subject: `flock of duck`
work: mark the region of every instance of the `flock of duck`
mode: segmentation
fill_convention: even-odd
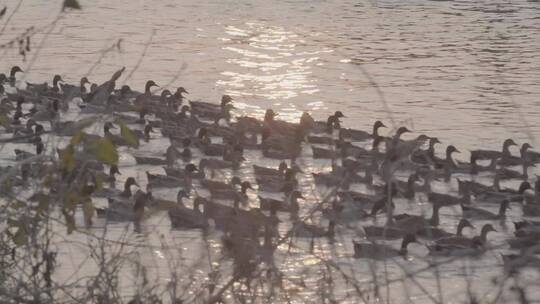
[[[380,135],[380,129],[387,126],[377,120],[369,132],[342,127],[343,112],[337,110],[324,121],[317,121],[304,112],[297,124],[277,119],[278,114],[268,108],[262,120],[246,116],[233,117],[234,100],[225,94],[219,104],[186,100],[187,91],[180,86],[174,93],[164,88],[158,96],[150,90],[158,85],[150,79],[142,92],[136,92],[126,85],[117,88],[116,83],[124,69],[118,71],[107,81],[100,85],[93,84],[84,76],[78,85],[66,84],[58,74],[54,76],[52,84],[20,84],[16,77],[23,70],[14,66],[8,76],[0,74],[0,94],[4,133],[13,133],[7,140],[22,147],[15,150],[17,165],[3,168],[3,172],[16,169],[17,175],[10,177],[10,184],[22,186],[36,177],[37,163],[46,161],[37,156],[47,153],[42,136],[47,135],[78,137],[77,141],[52,153],[54,158],[60,160],[71,154],[72,165],[58,167],[58,173],[65,184],[80,184],[79,197],[107,198],[109,206],[93,210],[98,216],[113,221],[134,221],[140,224],[155,208],[167,210],[173,229],[218,229],[223,231],[223,245],[237,256],[264,255],[274,251],[281,239],[277,227],[284,217],[290,217],[291,236],[309,238],[335,238],[335,228],[371,218],[384,217],[386,224],[363,226],[365,240],[353,241],[354,257],[380,260],[407,254],[408,243],[423,241],[433,255],[477,255],[486,251],[488,233],[495,231],[494,222],[504,221],[508,207],[520,206],[527,217],[540,216],[540,178],[531,181],[527,169],[540,162],[540,153],[533,151],[531,145],[523,143],[517,156],[509,149],[517,144],[511,139],[505,140],[500,151],[472,150],[469,163],[454,160],[453,153],[460,153],[454,145],[447,145],[443,159],[435,154],[436,146],[442,143],[435,137],[421,135],[411,140],[403,140],[401,135],[412,132],[401,126],[390,136]],[[146,181],[138,181],[133,177],[125,177],[122,189],[115,187],[121,172],[117,162],[104,160],[93,148],[104,141],[118,147],[126,146],[125,152],[132,154],[137,164],[163,167],[162,174],[146,172]],[[515,223],[515,237],[507,241],[511,248],[520,250],[518,254],[504,255],[505,261],[525,265],[538,259],[534,255],[540,236],[540,221],[523,220]],[[394,198],[414,203],[420,194],[428,198],[433,213],[430,218],[405,213],[397,214]],[[80,131],[89,124],[87,120],[66,121],[63,114],[72,106],[82,113],[108,118],[102,122],[102,133],[92,134]],[[457,205],[462,211],[455,233],[440,228],[439,210]],[[331,190],[328,201],[310,203],[303,195],[301,184],[307,181]],[[331,160],[331,171],[306,173],[309,169],[298,160],[308,157]],[[458,180],[459,194],[436,193],[431,186],[435,180],[449,183]],[[170,138],[170,144],[157,154],[142,153],[143,148],[159,138]],[[176,202],[157,197],[151,192],[158,188],[179,188]],[[473,229],[475,221],[486,221],[477,236],[468,237],[461,232],[466,228]],[[328,222],[328,227],[312,224],[304,219],[318,213]],[[520,180],[518,189],[502,188],[499,182],[504,180]],[[480,174],[493,180],[491,186],[477,182],[474,177]],[[490,204],[499,205],[499,213],[494,213],[481,207]],[[388,240],[402,239],[401,248],[394,248]],[[52,188],[42,194],[52,196],[60,194]],[[262,162],[280,164],[273,168],[261,166]],[[363,192],[350,190],[359,185],[368,190]],[[35,152],[26,151],[29,142],[35,146]],[[408,174],[408,180],[399,180],[398,175]],[[252,162],[252,169],[241,164]],[[146,182],[146,190],[138,187]]]

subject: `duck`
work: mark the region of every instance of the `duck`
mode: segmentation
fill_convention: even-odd
[[[212,191],[225,190],[234,190],[236,185],[240,185],[241,181],[239,177],[235,176],[233,176],[229,182],[216,181],[214,180],[202,179],[199,181],[200,185],[204,188]]]
[[[440,246],[439,248],[435,247],[431,247],[430,251],[434,250],[437,251],[443,251],[448,248],[443,247],[448,245],[461,246],[465,248],[473,248],[477,245],[484,246],[487,241],[487,236],[489,232],[497,232],[491,224],[485,224],[481,230],[481,234],[472,238],[462,237],[464,236],[455,236],[443,238],[436,240],[434,244],[436,246]]]
[[[456,234],[451,233],[439,228],[434,227],[430,226],[427,226],[417,231],[416,234],[421,237],[427,239],[438,239],[451,237],[455,236],[458,237],[462,237],[463,235],[462,233],[464,228],[468,227],[474,229],[474,227],[469,220],[465,219],[461,219],[458,224]]]
[[[321,237],[333,238],[335,235],[335,224],[333,221],[329,221],[328,227],[326,229],[322,227],[315,225],[306,223],[301,220],[297,220],[293,223],[293,227],[291,229],[293,235],[297,238],[323,238]]]
[[[283,212],[298,213],[299,207],[298,199],[305,199],[300,191],[295,190],[291,192],[289,196],[285,200],[281,200],[270,198],[266,198],[258,195],[259,201],[259,207],[261,210],[274,212],[279,211]]]
[[[523,143],[520,149],[520,157],[510,155],[510,156],[505,157],[498,159],[497,164],[501,165],[502,166],[516,166],[521,165],[526,162],[531,162],[527,159],[527,155],[528,149],[533,148],[529,143]]]
[[[424,150],[418,150],[414,152],[411,156],[411,160],[416,163],[423,164],[431,164],[435,162],[435,145],[437,144],[441,144],[440,140],[439,139],[435,137],[430,137],[428,145],[428,149]]]
[[[116,129],[116,128],[112,122],[106,122],[104,125],[104,137],[109,139],[114,145],[119,146],[127,146],[135,148],[138,148],[138,140],[136,143],[129,141],[125,138],[122,136],[116,135],[112,133],[111,133],[110,129]]]
[[[153,102],[153,95],[151,91],[152,86],[153,87],[160,87],[152,80],[148,80],[145,85],[145,89],[144,92],[139,94],[135,99],[133,103],[137,107],[149,109],[149,104]]]
[[[375,243],[374,242],[368,243],[364,242],[360,243],[353,240],[354,256],[356,258],[368,259],[379,260],[385,260],[391,258],[400,257],[406,257],[408,253],[408,246],[410,243],[417,242],[416,236],[412,234],[406,234],[402,240],[401,246],[399,250],[387,245]]]
[[[151,137],[150,138],[150,133],[154,132],[152,125],[149,123],[147,124],[146,124],[143,131],[139,130],[133,130],[132,132],[141,140],[143,140],[148,143],[150,141]]]
[[[461,205],[463,216],[465,218],[473,218],[477,220],[493,220],[504,219],[506,216],[506,210],[510,208],[509,204],[511,203],[507,200],[503,199],[500,204],[500,208],[498,213],[496,214],[486,210],[465,205]]]
[[[184,198],[189,198],[189,194],[188,194],[183,190],[179,190],[177,197],[177,206],[174,208],[169,210],[168,213],[171,223],[172,227],[175,229],[181,228],[192,229],[205,229],[209,227],[209,223],[208,218],[204,216],[203,212],[200,211],[200,200],[194,203],[193,209],[187,208],[184,204],[182,200]]]
[[[211,198],[215,199],[226,200],[234,200],[239,202],[246,203],[248,199],[247,192],[248,189],[254,190],[251,184],[248,180],[240,183],[240,192],[233,188],[218,189],[214,189],[210,188]]]
[[[168,163],[169,162],[165,159],[154,157],[140,156],[134,155],[133,157],[138,165],[167,165]]]
[[[513,139],[506,139],[503,144],[502,151],[486,150],[475,150],[471,151],[471,158],[473,155],[476,160],[489,159],[489,160],[499,158],[509,158],[512,156],[510,150],[508,149],[512,146],[517,146],[517,145]]]
[[[18,66],[13,66],[10,70],[9,76],[7,79],[8,82],[11,87],[15,87],[17,79],[16,78],[16,74],[19,73],[23,73],[24,71]]]
[[[433,192],[428,192],[428,200],[433,203],[443,206],[467,205],[471,205],[471,196],[470,191],[467,187],[461,197],[458,197],[448,194]]]
[[[453,152],[454,153],[460,153],[460,152],[455,146],[451,145],[449,145],[446,150],[446,157],[445,159],[441,159],[437,157],[434,157],[433,159],[435,167],[441,169],[443,168],[448,170],[452,170],[458,168],[457,164],[455,162],[452,157]]]
[[[530,183],[527,181],[523,181],[519,186],[518,190],[512,189],[502,189],[498,191],[486,192],[477,195],[476,198],[478,200],[490,203],[500,203],[501,200],[506,199],[512,202],[520,202],[523,200],[525,191],[532,189]]]
[[[279,164],[277,169],[260,166],[254,164],[253,167],[254,172],[255,176],[275,176],[280,177],[284,176],[285,173],[288,168],[288,166],[286,162],[283,161]]]
[[[257,183],[260,191],[273,192],[283,192],[292,191],[299,184],[295,176],[296,172],[292,169],[287,169],[284,177],[278,176],[260,176],[255,179]]]
[[[180,187],[184,185],[184,181],[183,179],[171,176],[158,174],[151,174],[150,172],[146,171],[148,182],[153,188],[173,188]]]
[[[204,171],[202,169],[198,169],[196,165],[191,163],[189,163],[184,166],[184,169],[181,169],[169,167],[163,167],[163,168],[168,176],[172,176],[178,178],[185,178],[183,177],[188,176],[191,178],[196,179],[200,179],[205,177]]]
[[[381,136],[379,134],[379,129],[382,128],[386,128],[386,126],[382,121],[378,120],[373,124],[372,133],[364,132],[366,131],[345,128],[341,128],[340,131],[340,135],[341,137],[350,139],[354,141],[365,141],[371,139],[375,139]]]
[[[140,187],[139,186],[134,177],[129,177],[125,180],[124,184],[124,188],[123,191],[115,188],[114,187],[99,189],[101,190],[96,190],[93,194],[94,196],[99,197],[115,197],[130,198],[133,194],[131,187],[134,186]],[[114,184],[111,185],[114,186]]]
[[[114,91],[116,85],[116,81],[120,78],[122,74],[125,70],[125,67],[123,67],[117,71],[112,75],[110,79],[98,86],[91,90],[83,99],[85,103],[93,105],[106,105],[108,102],[111,95]]]
[[[22,150],[18,149],[14,149],[15,156],[15,160],[17,161],[21,161],[29,159],[38,155],[41,155],[44,151],[44,145],[41,139],[41,137],[37,137],[33,144],[35,145],[35,154]]]
[[[345,118],[345,115],[340,111],[335,111],[335,113],[334,114],[329,116],[326,123],[326,131],[328,134],[332,134],[332,131],[335,129],[340,130],[341,128],[341,123],[339,119],[341,118]]]
[[[78,86],[65,83],[63,83],[59,84],[62,92],[64,92],[64,94],[70,98],[80,97],[86,94],[87,93],[86,84],[90,84],[90,83],[87,77],[81,77],[80,81]]]
[[[105,211],[106,216],[108,220],[113,221],[133,221],[137,223],[141,221],[143,217],[146,204],[149,200],[148,194],[139,192],[131,199],[121,199],[109,197],[108,200],[108,207]]]
[[[519,179],[526,180],[529,178],[528,171],[528,167],[530,166],[535,167],[535,164],[534,164],[527,162],[522,162],[521,164],[522,170],[518,171],[503,167],[498,169],[497,171],[497,175],[502,179]]]
[[[521,255],[513,254],[501,254],[505,270],[508,272],[512,273],[522,268],[536,268],[536,269],[540,268],[540,258],[529,254],[519,254]]]

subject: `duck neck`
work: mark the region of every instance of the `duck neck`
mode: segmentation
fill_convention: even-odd
[[[527,153],[528,147],[527,145],[523,145],[520,150],[520,153],[521,159],[525,161],[527,158]]]
[[[452,153],[451,151],[447,151],[446,154],[446,161],[449,167],[451,168],[455,168],[456,166],[456,165],[452,157]]]
[[[462,237],[460,236],[462,236],[462,232],[465,226],[460,222],[457,227],[457,229],[456,236]]]
[[[480,239],[484,245],[487,241],[487,235],[489,232],[489,230],[483,229],[482,229],[480,237]]]
[[[432,216],[429,222],[431,226],[437,227],[439,224],[440,223],[439,212],[440,207],[438,205],[434,205],[433,207],[433,211]]]
[[[415,178],[412,174],[408,179],[407,183],[406,196],[408,198],[414,198],[415,194],[415,190],[414,188],[415,182]]]
[[[59,90],[59,88],[58,84],[60,80],[59,78],[55,78],[53,81],[53,89]]]
[[[510,145],[506,143],[503,144],[502,155],[503,157],[507,157],[511,156],[511,153],[509,149]]]
[[[145,87],[145,93],[143,94],[147,95],[151,95],[151,90],[150,92],[151,86],[152,85],[147,84]]]
[[[335,223],[331,221],[332,222],[329,222],[328,230],[327,231],[327,236],[330,237],[334,237],[335,235]]]
[[[376,124],[374,124],[372,134],[373,138],[375,138],[379,137],[379,133],[378,132],[379,126]]]
[[[124,186],[124,188],[123,195],[127,197],[131,197],[132,193],[131,190],[131,185],[127,183]]]
[[[427,150],[426,151],[427,154],[430,160],[434,159],[435,153],[435,143],[430,143],[430,144]]]
[[[507,206],[505,202],[502,202],[499,209],[498,216],[500,217],[504,217],[506,216],[506,212]]]
[[[185,207],[185,204],[183,202],[183,197],[180,195],[178,195],[177,198],[177,205],[181,207]],[[196,207],[196,204],[194,204],[194,209],[198,209]],[[198,203],[197,206],[198,208]]]
[[[400,249],[400,254],[405,255],[407,254],[407,248],[410,242],[409,242],[405,237],[402,241]]]

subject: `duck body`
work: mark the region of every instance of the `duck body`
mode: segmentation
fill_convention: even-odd
[[[354,253],[355,258],[363,258],[377,260],[385,260],[391,258],[400,257],[398,256],[405,257],[407,254],[407,248],[409,244],[416,241],[416,236],[408,234],[403,237],[402,245],[399,250],[387,245],[374,243],[361,243],[353,241]]]

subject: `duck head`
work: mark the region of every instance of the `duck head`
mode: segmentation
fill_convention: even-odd
[[[300,191],[296,190],[295,190],[293,191],[292,191],[290,195],[291,199],[291,200],[304,199],[305,199]]]
[[[510,147],[511,146],[517,146],[517,143],[512,139],[506,139],[503,144],[503,149],[506,148]]]
[[[505,199],[501,201],[499,212],[499,216],[505,216],[506,212],[507,209],[511,209],[510,205],[510,201],[506,199]]]
[[[125,184],[124,184],[126,188],[128,188],[134,185],[138,187],[140,186],[138,184],[135,179],[136,178],[130,177],[126,179]]]
[[[145,93],[149,94],[150,93],[150,89],[153,87],[160,87],[152,80],[150,80],[146,82],[145,87]]]
[[[240,184],[241,188],[241,192],[245,195],[248,189],[254,190],[250,182],[249,181],[245,181]]]
[[[446,150],[447,155],[450,155],[454,153],[461,153],[455,146],[451,145],[449,145]]]
[[[61,76],[57,74],[53,78],[53,87],[56,88],[58,87],[58,83],[61,82],[63,82],[63,80]]]
[[[275,116],[279,115],[276,113],[271,109],[267,109],[265,113],[264,121],[266,122],[270,122],[274,120]]]
[[[285,173],[288,168],[288,166],[286,162],[282,161],[279,165],[278,167],[278,171],[282,173]]]
[[[386,127],[382,121],[378,120],[374,123],[373,128],[374,134],[379,128],[383,127]]]
[[[120,171],[119,170],[118,166],[113,164],[112,166],[111,164],[109,171],[109,175],[114,177],[116,174],[121,175]]]
[[[34,124],[34,134],[38,135],[42,135],[40,134],[44,133],[44,129],[43,125],[35,123]]]
[[[112,122],[106,122],[104,125],[104,133],[109,133],[110,131],[110,129],[114,129],[116,128]]]
[[[221,99],[221,105],[222,107],[232,102],[233,99],[232,98],[230,95],[223,95]]]
[[[432,149],[436,144],[441,144],[440,140],[436,137],[431,137],[429,140],[429,145]]]
[[[172,93],[167,89],[166,89],[162,91],[160,95],[160,100],[163,104],[164,103],[167,101],[167,98],[172,96]]]
[[[529,182],[525,181],[521,183],[519,188],[518,191],[519,194],[522,194],[527,190],[533,189],[532,188]]]
[[[41,137],[37,137],[36,140],[35,144],[36,148],[36,153],[37,155],[41,155],[43,153],[44,149],[44,145],[41,139]]]
[[[190,164],[192,163],[188,164],[184,168],[186,172],[190,173],[194,173],[199,171],[199,170],[195,164]],[[201,161],[202,163],[202,160]]]
[[[89,84],[90,83],[87,77],[82,77],[80,80],[80,86],[83,87],[87,84]]]
[[[337,119],[341,118],[345,118],[346,116],[340,111],[336,111],[333,116]]]
[[[188,193],[185,190],[181,189],[177,194],[177,202],[179,205],[183,205],[183,198],[189,199],[188,198],[190,197]]]
[[[490,224],[486,224],[482,227],[481,234],[482,238],[485,239],[485,238],[489,232],[497,232],[497,230]]]
[[[183,87],[178,87],[174,95],[177,96],[182,96],[183,93],[188,94],[190,93]]]
[[[525,159],[526,157],[526,151],[527,153],[528,149],[532,149],[533,148],[529,143],[526,143],[522,144],[522,145],[520,149],[520,154],[522,159]]]
[[[0,73],[0,85],[1,85],[7,82],[8,80],[8,79],[4,73]]]
[[[10,71],[10,77],[13,78],[15,77],[16,73],[20,72],[24,72],[23,71],[19,66],[13,66]]]
[[[399,128],[398,128],[396,132],[396,137],[399,138],[400,138],[401,135],[405,133],[409,133],[411,132],[407,127],[403,126]]]
[[[465,219],[461,219],[458,224],[458,235],[461,235],[461,231],[466,227],[468,227],[472,229],[475,229],[475,227],[471,224],[469,220]]]
[[[120,97],[123,97],[132,92],[131,87],[130,89],[129,85],[123,85],[120,89],[119,94],[120,92]]]
[[[147,137],[151,132],[155,132],[154,131],[152,127],[152,125],[148,124],[147,124],[144,129],[144,133]]]
[[[241,185],[242,182],[241,181],[239,177],[237,176],[233,176],[230,182],[231,185]]]

